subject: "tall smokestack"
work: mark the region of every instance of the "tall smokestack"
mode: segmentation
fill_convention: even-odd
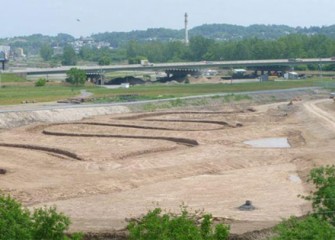
[[[189,44],[188,29],[188,15],[189,14],[185,13],[185,44],[188,45]]]

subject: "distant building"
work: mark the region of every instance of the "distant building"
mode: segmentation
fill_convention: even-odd
[[[244,69],[233,69],[233,77],[235,78],[244,77],[244,75],[245,75],[247,71]]]
[[[63,49],[64,51],[63,47],[53,47],[53,54],[56,55],[62,55],[63,53]]]
[[[19,58],[25,58],[26,56],[24,53],[24,52],[23,48],[15,48],[13,52],[14,57]]]
[[[295,72],[288,72],[284,74],[284,78],[287,79],[299,79],[299,74]]]
[[[4,59],[8,59],[10,54],[11,48],[10,46],[0,45],[0,49],[1,55],[0,57]],[[2,60],[1,58],[0,60]]]
[[[76,52],[76,53],[80,53],[79,52],[82,47],[87,47],[100,49],[101,48],[106,47],[110,48],[110,43],[106,42],[98,42],[94,41],[94,39],[90,37],[85,38],[81,37],[78,39],[77,39],[73,42],[71,44]]]
[[[204,76],[215,76],[219,73],[218,72],[217,70],[207,69],[208,70],[204,70],[203,73]]]

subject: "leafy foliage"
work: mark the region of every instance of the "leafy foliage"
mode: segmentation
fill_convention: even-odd
[[[197,224],[195,215],[190,214],[185,207],[182,207],[180,216],[170,213],[162,213],[162,209],[158,208],[148,212],[139,222],[133,221],[129,223],[128,228],[130,235],[130,240],[166,240],[170,239],[187,240],[224,240],[228,238],[229,232],[229,227],[221,224],[217,225],[214,230],[212,226],[212,217],[209,213],[202,216],[203,218],[199,227]]]
[[[55,239],[59,240],[64,239],[64,233],[68,228],[70,224],[70,219],[61,213],[57,213],[55,207],[48,208],[44,207],[45,208],[40,208],[35,210],[32,217],[33,219],[32,231],[33,239]]]
[[[301,196],[302,198],[312,201],[313,213],[304,219],[300,220],[295,217],[291,217],[290,219],[284,221],[275,228],[278,235],[274,240],[288,240],[295,239],[314,240],[335,239],[335,199],[335,166],[326,166],[313,169],[311,171],[308,178],[308,182],[312,182],[315,186],[315,190],[311,192],[311,194],[307,196]]]
[[[335,40],[323,35],[304,36],[306,35],[291,34],[275,40],[268,40],[257,38],[252,38],[230,41],[218,41],[200,36],[191,37],[189,47],[179,41],[163,42],[156,41],[146,42],[130,41],[126,46],[128,59],[136,59],[139,55],[143,59],[147,59],[151,62],[201,61],[204,60],[214,61],[229,60],[246,60],[269,59],[307,58],[315,58],[335,56]]]
[[[30,216],[30,212],[26,209],[22,209],[21,204],[17,202],[13,199],[8,196],[0,196],[0,239],[3,240],[28,239],[26,240],[32,239],[31,229],[32,223]]]
[[[75,51],[71,45],[68,45],[64,47],[62,59],[62,65],[68,66],[75,65],[76,65],[77,61],[77,57]]]
[[[311,192],[310,196],[302,196],[304,199],[312,201],[313,210],[313,214],[318,217],[324,220],[328,221],[332,224],[335,225],[335,183],[335,165],[331,166],[328,166],[316,168],[311,170],[308,180],[308,182],[312,182],[315,186],[316,190]]]
[[[83,85],[85,83],[86,79],[86,74],[84,70],[81,70],[77,68],[72,68],[68,71],[67,72],[67,76],[66,81],[71,84],[74,85],[78,86],[79,85]]]
[[[335,228],[330,224],[328,222],[313,216],[309,216],[304,219],[299,219],[295,217],[292,217],[286,220],[281,223],[276,227],[276,231],[279,235],[275,237],[271,240],[316,240],[335,239]]]
[[[107,56],[103,56],[99,59],[98,64],[101,65],[109,65],[111,62],[109,57]]]
[[[40,54],[43,59],[43,60],[48,61],[52,58],[53,52],[53,51],[52,47],[48,44],[43,44],[40,50]]]
[[[34,83],[35,87],[40,87],[45,86],[46,82],[46,79],[42,78],[39,79]]]
[[[47,207],[35,209],[32,213],[15,200],[9,196],[0,195],[0,240],[15,240],[19,239],[32,240],[71,240],[69,239],[78,240],[82,239],[81,234],[77,233],[70,237],[65,236],[65,231],[69,229],[70,222],[69,218],[63,214],[57,212],[55,207],[47,208]]]

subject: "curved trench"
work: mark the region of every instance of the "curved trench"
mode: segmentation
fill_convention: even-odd
[[[58,136],[79,137],[87,137],[110,138],[138,139],[159,140],[169,141],[189,147],[199,146],[199,143],[193,139],[183,138],[169,137],[143,136],[127,135],[99,134],[71,133],[66,133],[47,130],[45,128],[49,126],[54,126],[76,124],[85,125],[108,126],[129,128],[142,129],[154,130],[177,131],[211,131],[223,129],[226,126],[234,128],[239,126],[233,126],[223,121],[201,120],[181,120],[149,119],[145,119],[142,121],[163,122],[174,122],[195,123],[216,124],[222,126],[217,128],[205,130],[191,129],[193,130],[184,130],[174,129],[163,127],[158,127],[142,126],[129,124],[107,123],[88,122],[78,123],[62,123],[45,126],[41,129],[39,126],[38,130],[42,130],[42,133],[46,135]],[[42,151],[62,155],[78,160],[82,160],[80,157],[73,153],[68,151],[54,148],[44,147],[31,145],[17,144],[0,144],[0,146],[23,148]],[[115,118],[118,120],[134,119],[138,119],[150,116],[157,116],[179,114],[231,114],[242,113],[245,111],[219,112],[198,112],[171,112],[151,113],[147,113],[129,117]]]
[[[81,123],[71,123],[69,124],[83,125],[104,126],[120,127],[125,128],[143,129],[152,130],[176,131],[211,131],[224,129],[224,127],[220,127],[208,129],[176,129],[164,127],[158,127],[144,126],[129,124],[106,123],[91,122],[85,122]],[[216,121],[196,120],[166,120],[146,119],[142,121],[155,122],[168,122],[175,123],[179,122],[190,123],[197,123],[214,124],[222,126],[234,127],[236,126],[232,126],[226,122],[220,121]],[[63,124],[66,125],[68,124]]]
[[[223,126],[227,126],[233,128],[237,127],[235,126],[233,126],[226,122],[222,121],[204,120],[189,120],[171,119],[145,119],[143,121],[163,122],[176,122],[193,123],[197,123],[214,124]],[[211,129],[209,130],[214,130],[223,129],[222,126],[221,128],[215,129]],[[209,131],[207,130],[193,130],[196,131]],[[191,131],[189,130],[181,130],[184,131]]]
[[[158,140],[162,140],[169,141],[190,147],[198,146],[199,144],[196,140],[192,139],[182,138],[168,137],[164,137],[144,136],[122,135],[102,134],[93,134],[67,133],[57,132],[53,131],[43,130],[42,134],[48,135],[59,136],[80,137],[90,137],[111,138],[115,138],[136,139],[141,139]]]
[[[76,154],[69,151],[56,148],[47,147],[34,145],[24,144],[16,144],[4,143],[0,143],[0,147],[18,148],[32,150],[36,150],[49,153],[60,155],[71,158],[77,160],[84,160]]]

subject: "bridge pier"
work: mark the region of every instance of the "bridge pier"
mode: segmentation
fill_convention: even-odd
[[[103,74],[99,72],[88,72],[87,74],[86,72],[86,76],[87,80],[97,85],[104,85],[104,74]]]

